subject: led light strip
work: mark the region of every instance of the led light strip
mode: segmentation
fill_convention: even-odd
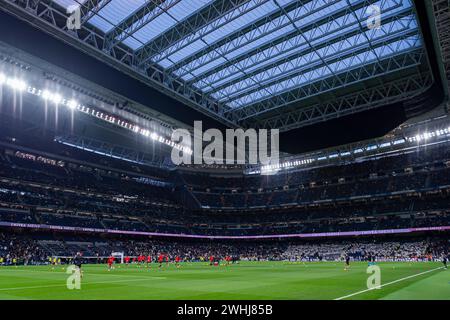
[[[57,105],[63,105],[69,108],[97,118],[112,124],[114,124],[139,134],[154,141],[156,141],[191,155],[193,154],[192,149],[178,144],[147,129],[139,127],[138,125],[134,124],[84,105],[73,99],[67,99],[59,94],[51,92],[47,90],[43,90],[30,86],[24,81],[18,78],[10,78],[0,72],[0,86],[4,85],[16,91],[22,92],[26,92],[35,96],[41,97],[44,101],[50,101]]]
[[[410,142],[419,142],[428,140],[431,138],[432,138],[450,134],[450,127],[447,128],[441,129],[440,129],[430,132],[425,132],[421,134],[417,134],[417,135],[412,137],[408,137],[407,140]]]
[[[319,157],[315,159],[307,159],[285,162],[277,164],[263,166],[259,169],[253,170],[247,174],[264,174],[275,173],[281,170],[290,169],[295,167],[299,167],[308,164],[310,164],[316,161],[321,161],[329,159],[333,159],[338,157],[349,156],[353,153],[355,155],[364,151],[363,149],[358,149],[342,153],[336,153],[331,155]],[[403,138],[397,140],[392,142],[387,142],[380,145],[370,145],[365,148],[369,151],[380,149],[392,146],[396,146],[407,142],[411,143],[416,142],[426,141],[432,138],[443,136],[446,136],[450,134],[450,127],[446,128],[440,129],[434,131],[422,133],[415,136]]]

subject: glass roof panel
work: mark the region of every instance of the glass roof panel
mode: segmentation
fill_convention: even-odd
[[[146,20],[151,13],[147,12],[131,26],[129,35],[115,38],[120,44],[135,53],[144,53],[147,60],[214,98],[233,107],[241,107],[260,101],[325,77],[332,77],[345,70],[386,57],[404,53],[423,46],[412,0],[316,0],[312,1],[282,0],[252,0],[229,7],[218,15],[226,0],[222,3],[218,0],[173,1],[173,5],[163,11],[160,3],[159,13]],[[87,22],[108,34],[135,12],[141,12],[144,5],[149,4],[150,0],[112,0]],[[368,23],[370,4],[381,9],[382,28],[370,29]],[[54,0],[64,8],[77,1],[74,0]],[[190,21],[201,21],[189,34]]]

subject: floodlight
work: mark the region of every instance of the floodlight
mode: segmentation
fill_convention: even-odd
[[[78,102],[75,100],[71,100],[67,102],[67,106],[71,109],[75,109],[78,105]]]
[[[23,91],[27,88],[27,84],[23,81],[19,79],[15,78],[9,78],[11,79],[6,79],[6,84],[15,90],[22,91]]]

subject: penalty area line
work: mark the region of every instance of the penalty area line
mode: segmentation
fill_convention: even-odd
[[[375,290],[380,289],[383,287],[393,284],[406,280],[422,275],[438,270],[445,268],[443,267],[439,267],[434,269],[433,269],[416,274],[406,277],[389,282],[373,288],[363,290],[344,296],[337,298],[333,299],[336,300],[341,300],[357,295],[367,292]]]

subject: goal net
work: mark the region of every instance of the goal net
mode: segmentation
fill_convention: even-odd
[[[125,263],[124,262],[124,253],[122,252],[114,252],[110,255],[116,259],[119,259],[121,264]]]

